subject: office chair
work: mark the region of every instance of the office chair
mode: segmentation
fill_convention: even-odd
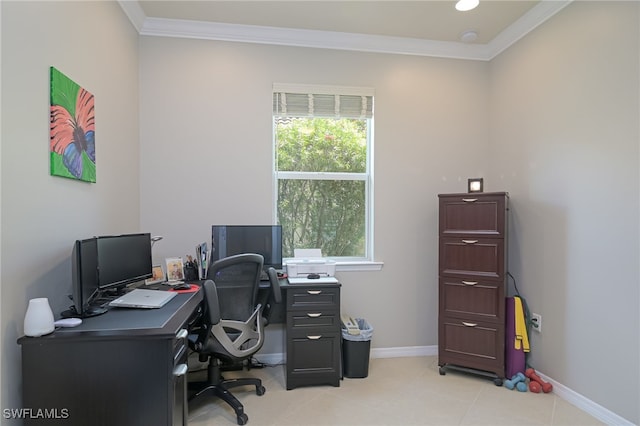
[[[264,303],[257,303],[260,275],[263,265],[263,256],[256,254],[241,254],[221,259],[210,266],[207,276],[208,280],[203,284],[204,296],[204,306],[200,326],[193,329],[189,337],[189,348],[199,353],[200,362],[208,362],[206,382],[190,383],[190,387],[195,387],[195,393],[188,398],[190,402],[199,397],[209,393],[223,400],[231,406],[235,412],[238,425],[245,425],[248,419],[243,406],[237,398],[229,392],[230,388],[247,385],[255,386],[257,395],[262,396],[266,390],[259,378],[241,378],[225,380],[221,374],[221,366],[223,362],[236,364],[251,358],[262,346],[264,341],[264,327],[267,321],[263,316]],[[282,300],[276,272],[271,267],[268,273],[271,282],[270,291],[274,296],[266,301],[273,299],[277,304]]]

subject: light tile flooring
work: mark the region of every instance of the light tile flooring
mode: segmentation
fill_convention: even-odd
[[[601,425],[601,422],[552,393],[546,394],[523,393],[494,385],[493,380],[449,370],[445,376],[438,375],[437,357],[414,357],[410,358],[383,358],[371,359],[367,379],[344,379],[339,387],[325,386],[302,387],[286,391],[283,365],[247,371],[224,373],[227,377],[253,375],[261,378],[267,390],[263,396],[257,396],[254,389],[248,387],[232,389],[233,393],[243,404],[251,426],[328,425],[334,426],[411,425]],[[189,422],[190,426],[236,425],[236,416],[227,404],[213,398],[202,397],[190,406]]]

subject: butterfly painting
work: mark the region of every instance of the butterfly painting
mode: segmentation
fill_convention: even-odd
[[[95,119],[94,96],[55,68],[50,67],[50,169],[51,175],[59,176],[96,183]]]

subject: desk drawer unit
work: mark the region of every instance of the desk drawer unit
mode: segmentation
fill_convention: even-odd
[[[301,386],[314,385],[327,385],[339,386],[340,374],[341,344],[340,321],[340,284],[318,284],[316,285],[290,285],[286,292],[287,319],[286,334],[286,386],[288,390]]]
[[[508,193],[439,194],[439,334],[438,343],[440,374],[444,375],[447,366],[492,377],[497,385],[501,385],[504,378],[505,322],[505,292],[507,276],[507,245]]]

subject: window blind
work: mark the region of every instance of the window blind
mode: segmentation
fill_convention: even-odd
[[[356,118],[361,119],[373,117],[373,96],[369,95],[337,94],[309,93],[279,92],[273,92],[273,115],[281,117],[314,117],[337,118]]]

